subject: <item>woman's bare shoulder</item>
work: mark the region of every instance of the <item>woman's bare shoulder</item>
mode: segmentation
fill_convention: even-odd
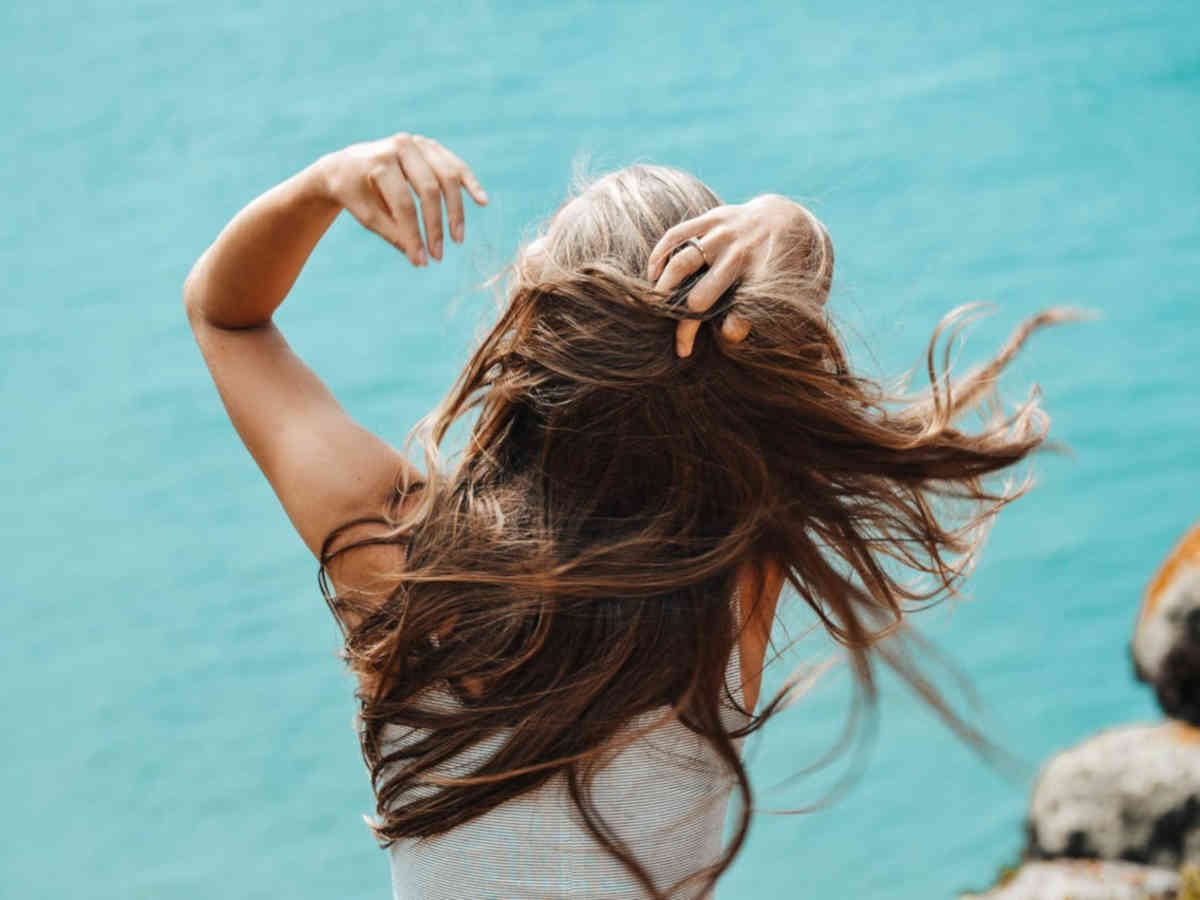
[[[761,675],[784,579],[781,567],[772,560],[761,563],[744,565],[738,575],[738,588],[741,628],[739,640],[739,653],[744,697],[747,708],[753,711],[756,706],[761,685]]]

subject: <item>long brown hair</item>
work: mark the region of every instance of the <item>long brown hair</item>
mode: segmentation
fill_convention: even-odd
[[[847,652],[860,689],[875,699],[874,657],[879,650],[969,740],[980,736],[953,715],[917,669],[879,639],[896,631],[912,607],[952,593],[972,564],[990,517],[1028,485],[986,486],[984,477],[1016,464],[1043,443],[1048,421],[1034,397],[1005,415],[993,403],[995,377],[1033,329],[1068,315],[1052,310],[1025,324],[992,362],[954,382],[933,364],[938,332],[929,347],[929,388],[918,396],[896,397],[852,370],[824,305],[833,274],[833,245],[817,219],[805,215],[774,248],[771,267],[744,277],[707,313],[690,358],[676,358],[672,336],[694,277],[666,297],[643,276],[651,249],[668,228],[721,203],[695,176],[662,166],[634,165],[578,188],[539,239],[537,253],[521,253],[509,268],[501,312],[443,402],[419,426],[428,476],[419,484],[399,483],[389,508],[331,532],[322,551],[321,587],[344,633],[344,660],[374,688],[359,691],[362,747],[376,791],[380,842],[442,833],[561,775],[592,834],[658,899],[680,887],[656,884],[634,850],[602,822],[588,792],[591,776],[622,725],[641,712],[666,707],[709,742],[728,769],[743,802],[736,834],[719,862],[692,877],[711,887],[743,845],[749,826],[753,791],[733,740],[760,728],[786,701],[785,687],[743,729],[728,731],[720,715],[726,667],[739,633],[730,602],[739,565],[772,563]],[[324,566],[348,550],[380,543],[401,545],[407,556],[382,597],[329,593]],[[466,778],[440,778],[436,768],[501,728],[509,735],[497,752]],[[735,345],[720,337],[720,318],[732,309],[750,323],[749,337]],[[438,453],[450,427],[464,419],[469,427],[460,457],[448,463]],[[428,738],[396,750],[383,738],[388,726],[428,730]],[[455,708],[433,708],[419,699],[437,684],[458,691]],[[971,434],[957,425],[963,414],[987,404],[993,413]],[[338,541],[368,522],[381,527],[368,538]]]

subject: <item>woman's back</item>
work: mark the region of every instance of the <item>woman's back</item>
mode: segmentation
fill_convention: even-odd
[[[544,785],[493,808],[481,816],[437,836],[397,840],[389,849],[393,891],[396,900],[462,900],[466,898],[585,898],[603,900],[646,897],[647,892],[613,854],[604,849],[589,832],[571,799],[564,774],[559,773]],[[597,772],[591,794],[600,817],[634,852],[662,890],[720,859],[728,799],[735,780],[708,740],[694,733],[673,716],[648,733],[637,737]],[[745,705],[739,651],[736,642],[725,675],[728,694],[722,701],[722,722],[731,731],[745,726],[750,718],[733,704]],[[501,732],[437,770],[437,775],[466,775],[504,743]],[[618,739],[655,725],[670,709],[665,707],[637,715],[618,733]],[[389,752],[420,738],[418,730],[392,727],[384,731]],[[431,704],[455,704],[444,689],[428,699]],[[701,882],[670,896],[700,897]],[[410,802],[420,789],[411,789],[403,798]]]
[[[460,159],[427,138],[402,133],[329,154],[243,208],[196,264],[184,287],[189,319],[232,421],[321,566],[321,589],[344,634],[343,658],[360,679],[362,744],[382,818],[371,830],[391,848],[398,896],[662,896],[676,879],[715,861],[730,786],[744,799],[737,833],[707,881],[726,870],[749,833],[752,790],[734,733],[747,735],[784,706],[785,687],[747,724],[721,696],[744,660],[757,664],[726,605],[743,562],[769,562],[847,654],[862,698],[876,700],[875,657],[883,657],[976,746],[980,739],[950,711],[893,638],[908,612],[956,590],[974,561],[990,518],[1027,487],[985,483],[1043,446],[1048,422],[1034,396],[1006,415],[995,392],[997,376],[1035,328],[1072,317],[1051,309],[1026,322],[993,360],[956,380],[935,366],[939,336],[965,309],[939,324],[927,352],[930,386],[918,395],[898,395],[854,371],[826,307],[833,276],[833,244],[815,216],[785,198],[769,195],[729,208],[693,174],[638,164],[597,179],[571,198],[515,260],[499,314],[448,393],[417,428],[428,471],[357,424],[287,346],[271,318],[316,242],[343,207],[420,263],[425,254],[409,183],[414,170],[435,172],[461,240],[461,185],[482,205],[488,198]],[[614,740],[662,710],[683,717],[604,762]],[[439,710],[421,705],[450,684],[484,699]],[[420,191],[426,233],[441,217],[439,192]],[[459,426],[468,429],[461,449],[447,454],[442,441]],[[991,414],[974,434],[960,425],[973,410]],[[370,561],[382,549],[401,558],[379,568]],[[476,777],[429,781],[439,771]],[[742,692],[754,706],[757,674]]]

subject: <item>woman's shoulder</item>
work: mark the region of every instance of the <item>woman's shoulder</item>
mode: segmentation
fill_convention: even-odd
[[[762,672],[784,578],[783,570],[776,562],[768,560],[763,562],[745,564],[740,570],[737,581],[738,638],[737,645],[743,698],[747,709],[752,710],[756,707],[761,685]]]

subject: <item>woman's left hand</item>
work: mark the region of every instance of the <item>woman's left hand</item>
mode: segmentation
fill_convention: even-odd
[[[774,241],[794,228],[797,220],[811,215],[799,204],[781,195],[767,193],[740,205],[724,205],[676,225],[665,233],[653,250],[648,261],[647,275],[658,290],[670,291],[706,264],[709,269],[689,292],[686,303],[690,312],[703,312],[709,309],[735,281],[757,268],[767,265]],[[680,320],[676,333],[676,352],[681,357],[689,356],[701,322],[698,318]],[[732,342],[741,342],[751,328],[746,320],[730,312],[721,324],[721,336]]]

